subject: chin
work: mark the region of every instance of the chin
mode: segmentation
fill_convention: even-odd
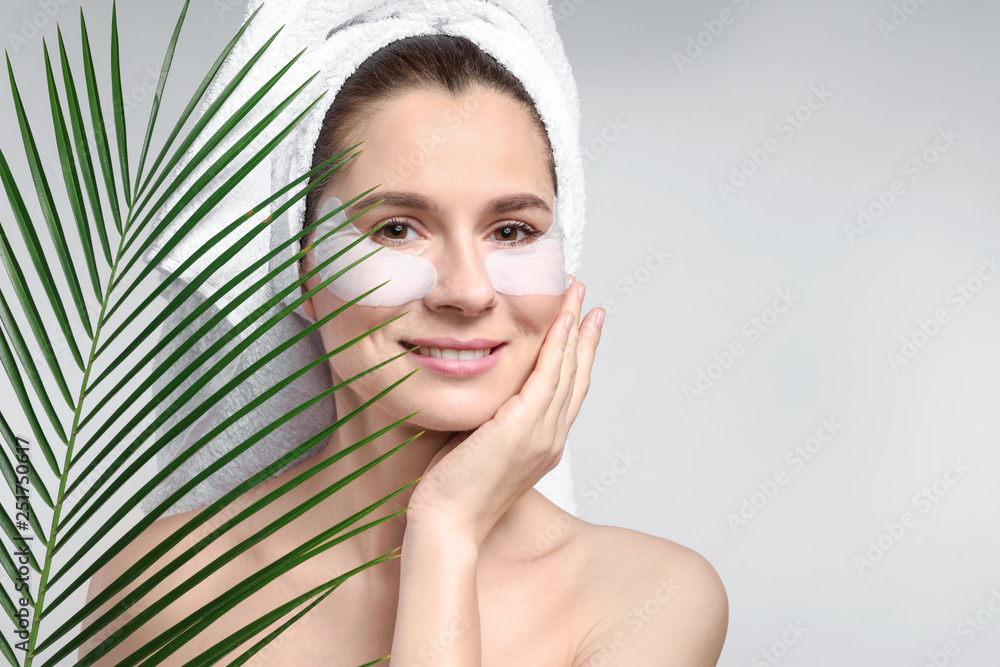
[[[428,415],[425,411],[411,418],[407,423],[411,424],[427,431],[450,432],[454,432],[469,431],[477,429],[489,420],[489,418],[480,420],[476,419],[463,418],[459,419],[454,415]]]
[[[422,410],[409,419],[407,423],[429,431],[454,432],[475,430],[493,418],[503,401],[495,402],[481,397],[461,396],[451,400],[440,400],[429,406],[425,394],[423,398],[418,398],[405,409],[396,410],[402,416],[418,410]]]

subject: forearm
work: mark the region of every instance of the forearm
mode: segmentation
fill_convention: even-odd
[[[481,641],[477,581],[476,577],[479,551],[474,539],[435,526],[411,523],[407,528],[402,545],[399,598],[390,667],[478,667],[481,663]]]

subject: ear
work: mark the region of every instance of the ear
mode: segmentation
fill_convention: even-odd
[[[317,319],[314,305],[313,304],[312,298],[308,298],[302,305],[303,310],[311,319],[315,321]],[[303,294],[307,291],[304,285],[302,287]]]
[[[303,310],[311,319],[316,320],[316,311],[311,297],[302,304]],[[308,281],[300,284],[300,290],[303,297],[310,289],[309,282],[312,282],[312,278]],[[307,272],[304,261],[299,261],[299,269],[300,277],[304,277]]]

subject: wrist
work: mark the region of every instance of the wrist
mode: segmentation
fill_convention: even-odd
[[[432,548],[439,548],[450,553],[478,554],[483,541],[478,526],[471,522],[451,516],[445,513],[431,510],[427,508],[411,507],[406,513],[407,520],[403,544],[420,544],[422,549],[426,545]]]

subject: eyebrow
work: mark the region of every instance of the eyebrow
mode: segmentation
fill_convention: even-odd
[[[379,194],[375,193],[367,196],[357,201],[346,209],[346,214],[351,217],[361,210],[381,201],[382,205],[404,207],[425,211],[438,211],[440,207],[417,194],[405,192],[390,191]],[[483,214],[497,215],[527,208],[539,208],[547,212],[552,213],[550,208],[542,199],[528,192],[497,197],[487,202],[482,211]]]

